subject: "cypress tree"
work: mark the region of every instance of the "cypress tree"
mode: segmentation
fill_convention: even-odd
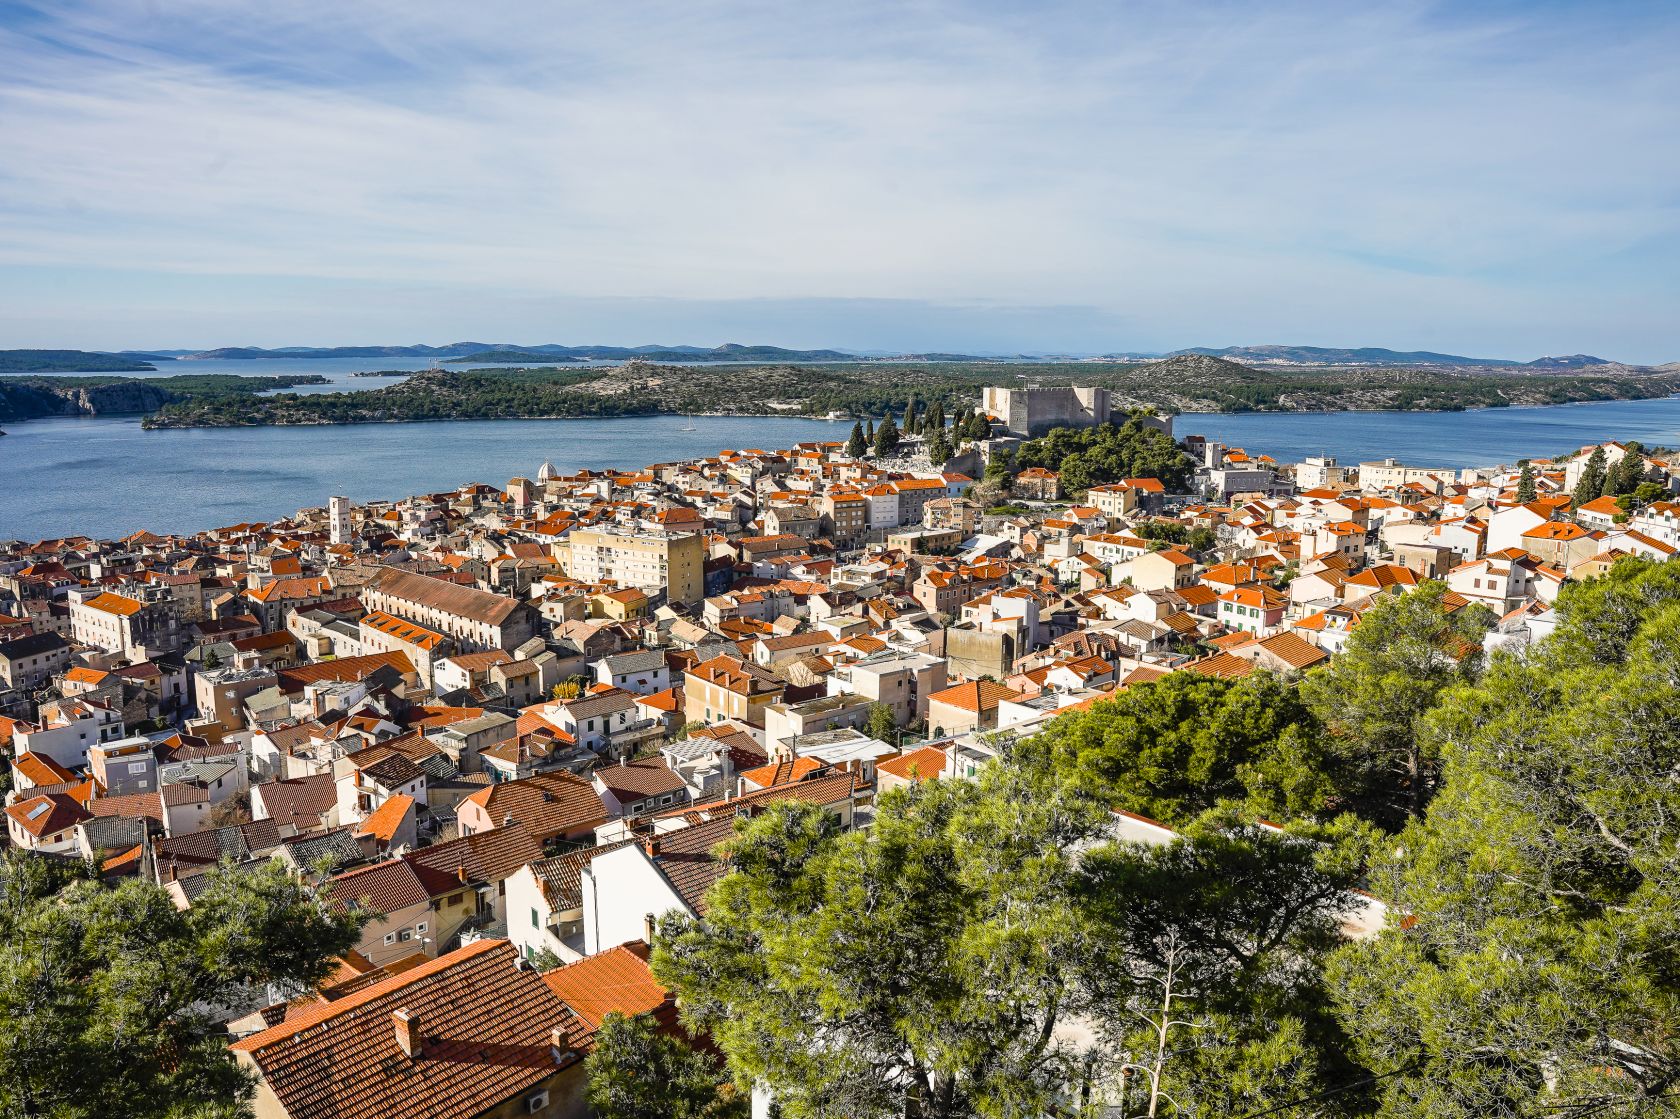
[[[1518,462],[1520,470],[1516,496],[1518,503],[1524,503],[1534,501],[1537,497],[1537,490],[1533,468],[1529,460],[1523,459]]]
[[[862,458],[866,452],[867,448],[866,438],[861,422],[855,422],[845,447],[845,451],[848,456],[855,459]]]
[[[877,455],[882,456],[890,454],[897,446],[900,440],[900,433],[890,412],[883,420],[874,437],[874,450]]]

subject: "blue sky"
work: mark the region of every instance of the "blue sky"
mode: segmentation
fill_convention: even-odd
[[[1680,359],[1680,4],[1593,3],[845,3],[430,3],[425,0],[59,0],[41,5],[0,0],[0,346],[135,347],[493,341],[760,343],[890,349],[1101,351],[1275,342],[1422,348],[1517,358],[1578,350],[1641,363]]]

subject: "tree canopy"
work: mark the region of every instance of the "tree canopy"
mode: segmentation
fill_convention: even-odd
[[[1289,684],[1264,671],[1232,681],[1180,671],[1153,683],[1132,686],[1086,709],[1065,713],[1020,747],[1022,761],[1102,802],[1171,824],[1184,823],[1226,799],[1246,800],[1261,814],[1286,818],[1312,815],[1328,804],[1331,792],[1318,751],[1321,737],[1312,715]]]
[[[650,1015],[631,1017],[613,1011],[604,1017],[585,1062],[586,1096],[595,1119],[746,1119],[750,1112],[747,1098],[723,1082],[719,1061],[669,1032],[662,1032]]]
[[[237,1005],[272,984],[292,991],[310,988],[328,972],[331,958],[354,946],[360,917],[327,906],[316,888],[293,879],[275,862],[256,870],[213,869],[208,887],[185,912],[158,886],[133,879],[111,889],[89,880],[68,883],[34,858],[13,853],[0,861],[0,1113],[10,1116],[96,1117],[119,1115],[138,1119],[242,1115],[253,1088],[248,1075],[233,1061],[212,1010],[220,1005]]]
[[[1383,1081],[1383,1116],[1439,1119],[1528,1115],[1672,1115],[1680,1111],[1680,956],[1680,910],[1674,901],[1680,881],[1680,734],[1680,570],[1625,560],[1606,578],[1565,590],[1557,634],[1522,656],[1497,654],[1480,682],[1455,686],[1425,722],[1426,747],[1442,759],[1441,788],[1424,818],[1411,824],[1373,869],[1373,884],[1409,921],[1338,955],[1330,977],[1361,1056],[1373,1069],[1410,1071]]]
[[[1475,680],[1483,661],[1481,640],[1495,619],[1487,608],[1451,600],[1444,584],[1430,580],[1402,595],[1383,595],[1360,617],[1343,650],[1325,666],[1308,673],[1301,683],[1301,696],[1327,729],[1325,749],[1332,759],[1334,780],[1345,803],[1368,818],[1393,829],[1421,812],[1436,786],[1439,759],[1421,724],[1447,688]]]
[[[1146,422],[1143,414],[1134,413],[1120,426],[1107,423],[1088,428],[1057,427],[1041,437],[1023,442],[1014,456],[1013,465],[1017,470],[1038,467],[1058,472],[1065,490],[1077,491],[1130,478],[1158,478],[1174,491],[1187,489],[1195,463],[1166,432]]]

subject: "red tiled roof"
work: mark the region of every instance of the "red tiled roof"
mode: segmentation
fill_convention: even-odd
[[[633,941],[546,972],[542,979],[556,995],[594,1031],[608,1014],[616,1012],[629,1016],[652,1012],[666,1003],[671,995],[652,975],[648,967],[649,948],[644,941]]]
[[[290,1119],[386,1119],[393,1116],[426,1116],[432,1119],[461,1119],[479,1115],[542,1084],[578,1056],[568,1051],[557,1063],[550,1046],[553,1029],[575,1030],[576,1018],[538,973],[515,966],[516,953],[506,940],[483,940],[332,1002],[309,1007],[290,1020],[234,1043],[231,1048],[249,1054]],[[412,1057],[399,1048],[392,1017],[400,1010],[412,1016],[422,1042]]]

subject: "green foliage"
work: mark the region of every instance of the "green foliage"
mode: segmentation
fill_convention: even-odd
[[[1520,471],[1516,494],[1516,498],[1519,503],[1525,503],[1533,501],[1537,498],[1537,489],[1534,471],[1530,460],[1524,459],[1519,461]]]
[[[727,1056],[736,1083],[767,1082],[789,1119],[831,1115],[860,1119],[917,1114],[929,1117],[1042,1113],[1080,1068],[1054,1029],[1089,1005],[1066,962],[1083,957],[1092,944],[1072,912],[1073,840],[1093,835],[1101,813],[1077,812],[1055,796],[1036,797],[1001,787],[1007,775],[993,770],[981,783],[934,781],[884,794],[872,829],[844,833],[820,806],[782,801],[742,824],[729,850],[735,871],[713,887],[704,919],[666,918],[652,964],[657,976],[679,990],[684,1019],[709,1031]]]
[[[226,1037],[206,1009],[219,1003],[237,1003],[270,984],[304,990],[328,973],[330,959],[355,945],[359,918],[328,909],[314,889],[287,876],[277,862],[255,871],[212,870],[209,888],[183,913],[164,889],[136,880],[108,890],[89,880],[64,886],[36,860],[13,853],[0,862],[0,1112],[7,1115],[164,1117],[240,1115],[253,1086],[226,1050]]]
[[[1330,755],[1341,802],[1366,818],[1392,829],[1424,810],[1437,782],[1439,758],[1422,732],[1424,720],[1450,686],[1474,681],[1483,662],[1481,640],[1496,618],[1479,604],[1451,610],[1445,601],[1446,585],[1430,580],[1402,595],[1384,595],[1361,617],[1343,650],[1327,665],[1311,672],[1301,681],[1301,696],[1327,728],[1326,750]]]
[[[868,447],[861,422],[855,422],[845,447],[845,452],[850,458],[861,459],[866,452]]]
[[[884,703],[875,703],[870,706],[868,720],[863,731],[871,737],[883,742],[895,745],[898,741],[899,729],[893,707]]]
[[[936,429],[927,446],[927,451],[930,461],[935,465],[941,465],[948,461],[953,455],[953,450],[947,438],[945,429]]]
[[[589,1108],[596,1119],[745,1119],[751,1113],[748,1099],[723,1083],[717,1061],[669,1033],[661,1031],[647,1014],[631,1018],[614,1011],[604,1018],[584,1064]]]
[[[1107,423],[1091,428],[1055,428],[1042,437],[1024,442],[1013,457],[1014,469],[1039,467],[1059,472],[1064,490],[1074,492],[1132,477],[1160,478],[1172,491],[1187,487],[1195,462],[1164,431],[1143,422],[1141,414],[1134,414],[1118,427]]]
[[[1014,456],[1013,452],[1005,450],[991,456],[984,469],[984,480],[989,481],[1001,481],[1006,482],[1012,479],[1016,471]]]
[[[1606,454],[1600,445],[1594,448],[1588,458],[1572,495],[1576,507],[1587,504],[1602,495],[1607,478],[1606,465]]]
[[[875,454],[881,456],[890,455],[897,447],[900,441],[900,432],[890,412],[882,421],[880,426],[876,429],[873,439],[873,447]]]
[[[1175,521],[1143,520],[1132,525],[1132,532],[1141,539],[1154,542],[1161,542],[1189,549],[1193,553],[1205,552],[1216,545],[1217,539],[1213,529],[1200,525],[1191,527]]]
[[[1367,826],[1346,818],[1328,825],[1280,831],[1221,812],[1203,818],[1185,830],[1181,841],[1162,846],[1117,845],[1095,850],[1081,868],[1079,891],[1084,916],[1109,934],[1097,940],[1092,955],[1077,963],[1097,1000],[1108,1009],[1105,1032],[1128,1063],[1159,1075],[1160,1116],[1243,1115],[1270,1110],[1333,1085],[1358,1080],[1363,1070],[1346,1056],[1349,1046],[1323,978],[1323,963],[1343,942],[1342,921],[1356,906],[1355,886],[1375,837]],[[1138,1103],[1124,1114],[1142,1115],[1151,1079],[1140,1075],[1127,1095]],[[1345,1110],[1360,1100],[1357,1095],[1339,1101]]]
[[[1321,738],[1315,721],[1289,684],[1264,671],[1231,681],[1181,671],[1154,683],[1131,686],[1109,700],[1060,716],[1018,749],[1023,764],[1035,767],[1046,778],[1066,782],[1094,800],[1175,825],[1184,823],[1226,799],[1246,799],[1259,814],[1281,818],[1315,815],[1329,803],[1331,791],[1319,753]]]
[[[1169,1094],[1154,1113],[1162,1117],[1240,1114],[1321,1090],[1337,1077],[1358,1077],[1320,977],[1319,961],[1342,941],[1340,922],[1372,838],[1351,820],[1283,833],[1223,815],[1204,817],[1170,848],[1097,842],[1108,814],[1101,804],[1015,760],[1007,758],[973,782],[933,781],[883,795],[871,830],[845,833],[820,807],[784,801],[741,823],[727,848],[733,871],[712,889],[704,918],[667,917],[652,961],[656,975],[678,990],[685,1020],[712,1032],[737,1083],[764,1083],[789,1119],[842,1115],[853,1119],[1072,1116],[1120,1103],[1135,1117],[1140,1069],[1152,1068]],[[1166,1046],[1158,1046],[1163,1001],[1167,1009]]]
[[[1680,572],[1633,560],[1618,565],[1609,577],[1564,591],[1557,633],[1522,656],[1497,655],[1479,682],[1454,688],[1427,721],[1428,748],[1442,758],[1442,787],[1424,818],[1412,824],[1374,869],[1372,887],[1412,920],[1340,953],[1329,976],[1360,1054],[1372,1068],[1409,1070],[1383,1083],[1383,1116],[1428,1119],[1531,1115],[1674,1116],[1680,1053],[1680,915],[1675,899],[1680,880],[1680,734]]]

